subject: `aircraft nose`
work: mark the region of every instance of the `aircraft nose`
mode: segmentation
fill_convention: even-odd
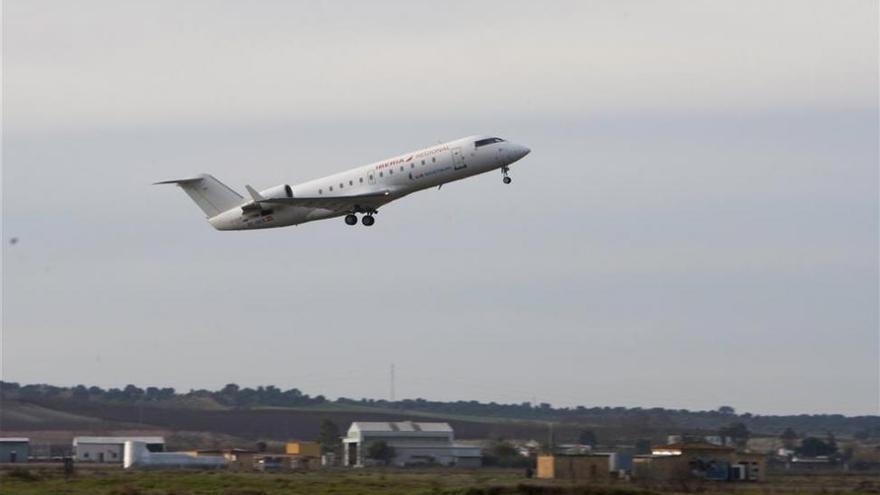
[[[514,150],[515,157],[516,161],[524,157],[530,153],[531,151],[529,148],[523,145],[517,145]]]

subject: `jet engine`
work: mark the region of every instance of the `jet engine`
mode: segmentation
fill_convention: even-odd
[[[293,192],[291,186],[287,184],[283,184],[260,191],[259,193],[263,198],[270,199],[293,198]]]

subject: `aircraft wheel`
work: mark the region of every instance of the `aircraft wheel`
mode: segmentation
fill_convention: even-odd
[[[504,184],[510,184],[512,180],[510,177],[506,176],[503,179]]]
[[[357,217],[353,214],[349,214],[345,216],[345,223],[348,225],[356,225],[358,221]]]
[[[373,216],[371,215],[366,215],[362,217],[362,222],[364,226],[370,226],[374,224],[375,220]]]

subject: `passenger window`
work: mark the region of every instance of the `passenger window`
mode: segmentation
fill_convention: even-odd
[[[411,169],[414,169],[415,164],[413,162],[411,165]]]
[[[319,189],[319,194],[323,194],[323,189]]]
[[[370,180],[373,180],[374,179],[374,175],[372,174],[369,175]]]
[[[436,162],[436,157],[432,157],[432,162]]]
[[[363,183],[363,177],[360,177],[359,180],[360,183]]]
[[[389,175],[392,175],[393,173],[393,169],[389,169]]]
[[[382,177],[384,177],[384,172],[381,172],[381,170],[379,176]]]
[[[344,186],[344,184],[343,183],[339,183],[339,187],[341,190]]]
[[[404,171],[404,166],[400,166],[400,170],[401,172]]]
[[[350,180],[349,183],[350,186],[353,186],[353,180]]]
[[[329,191],[333,191],[333,186],[329,186]]]
[[[421,165],[425,165],[425,160],[421,160]]]

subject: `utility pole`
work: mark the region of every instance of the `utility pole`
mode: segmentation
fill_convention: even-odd
[[[392,363],[390,366],[390,401],[393,402],[395,401],[395,365]]]

